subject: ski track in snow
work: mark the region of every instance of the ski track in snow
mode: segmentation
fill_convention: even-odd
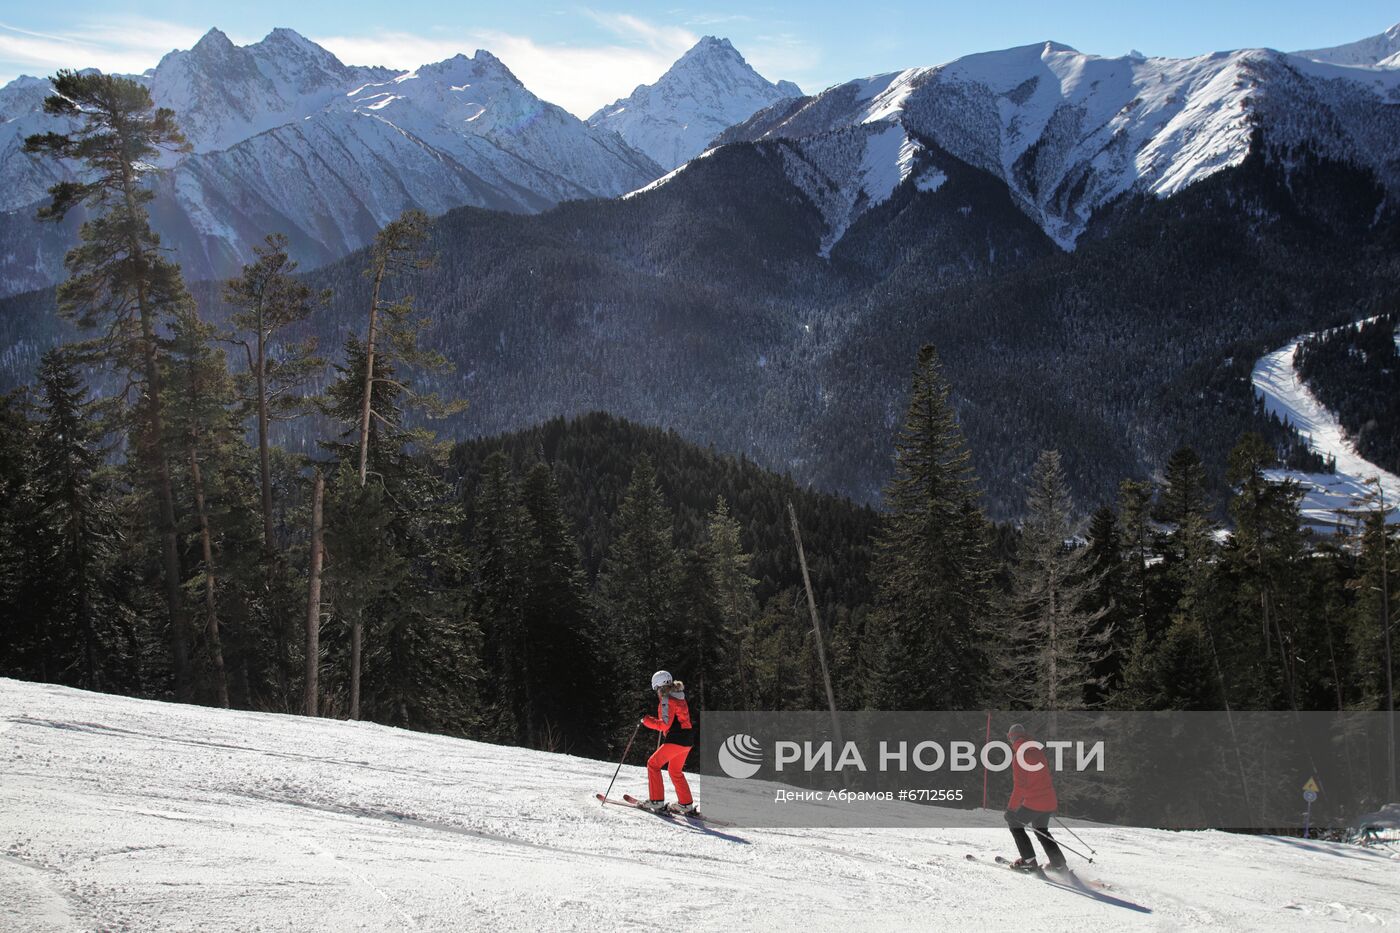
[[[986,860],[1013,850],[998,812],[984,814],[989,828],[894,830],[701,829],[596,803],[614,765],[604,762],[402,731],[377,725],[156,703],[0,679],[0,715],[13,726],[0,737],[0,912],[7,930],[133,929],[614,930],[853,930],[920,929],[1075,931],[1110,929],[1342,930],[1400,921],[1400,860],[1347,845],[1218,833],[1082,828],[1100,856],[1080,873],[1105,889],[1053,885],[998,869]],[[641,790],[645,772],[625,766],[616,790]]]
[[[1294,353],[1300,342],[1314,335],[1305,334],[1260,358],[1252,371],[1251,380],[1257,394],[1263,398],[1267,410],[1293,425],[1314,451],[1336,459],[1335,474],[1312,473],[1290,470],[1273,470],[1268,473],[1274,479],[1292,478],[1304,488],[1304,497],[1300,505],[1305,521],[1316,529],[1329,533],[1339,525],[1355,526],[1354,519],[1339,515],[1337,510],[1354,507],[1354,502],[1372,488],[1364,481],[1379,476],[1387,504],[1400,506],[1400,478],[1363,458],[1352,444],[1338,420],[1316,397],[1301,378],[1294,365]],[[1388,517],[1388,523],[1400,523],[1400,508]]]

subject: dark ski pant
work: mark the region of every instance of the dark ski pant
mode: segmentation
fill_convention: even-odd
[[[1048,827],[1053,811],[1039,811],[1022,807],[1015,810],[1005,810],[1005,818],[1010,828],[1021,858],[1032,861],[1035,857],[1035,851],[1026,831],[1026,827],[1033,827],[1051,867],[1057,867],[1065,864],[1065,858],[1057,843],[1053,840]]]

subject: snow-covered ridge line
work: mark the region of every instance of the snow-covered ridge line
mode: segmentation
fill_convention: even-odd
[[[1251,380],[1256,394],[1263,399],[1267,411],[1294,426],[1312,450],[1335,461],[1335,474],[1317,474],[1291,470],[1270,471],[1271,477],[1278,480],[1291,479],[1303,486],[1304,496],[1300,505],[1307,524],[1318,531],[1329,532],[1339,527],[1354,528],[1357,521],[1339,511],[1354,507],[1358,499],[1374,489],[1367,480],[1378,478],[1387,503],[1400,506],[1400,477],[1372,463],[1361,456],[1332,412],[1321,403],[1302,379],[1295,366],[1295,353],[1301,342],[1323,332],[1302,335],[1260,358],[1252,369]],[[1388,523],[1400,523],[1400,508],[1388,516]]]
[[[778,102],[723,134],[721,142],[787,140],[800,147],[818,146],[823,137],[866,125],[897,121],[913,138],[929,141],[953,156],[1004,181],[1019,208],[1063,248],[1072,249],[1097,210],[1128,191],[1163,198],[1246,160],[1261,129],[1266,147],[1299,147],[1373,171],[1383,185],[1400,188],[1400,174],[1395,169],[1400,128],[1400,69],[1332,64],[1259,47],[1180,59],[1150,58],[1137,54],[1113,58],[1084,54],[1060,43],[1046,42],[963,57],[936,67],[911,69],[847,82],[797,102]]]
[[[1109,885],[1104,897],[1055,887],[988,867],[990,857],[1014,850],[999,811],[975,811],[993,828],[704,830],[597,803],[613,763],[411,732],[372,724],[161,703],[0,679],[0,771],[0,913],[8,930],[244,930],[249,929],[652,930],[675,909],[665,894],[683,891],[686,930],[850,931],[925,928],[1025,931],[1030,916],[1038,933],[1092,929],[1339,930],[1400,922],[1400,873],[1384,853],[1338,844],[1219,833],[1094,828],[1078,830],[1101,854],[1081,874]],[[646,786],[642,768],[624,766],[615,789],[626,792]]]

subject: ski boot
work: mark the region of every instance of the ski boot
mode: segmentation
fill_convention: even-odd
[[[693,802],[689,804],[676,804],[671,808],[671,812],[681,816],[691,816],[698,815],[698,806]]]
[[[1039,867],[1036,859],[1032,858],[1028,859],[1024,858],[1020,858],[1010,863],[1010,867],[1014,870],[1023,872],[1032,873],[1038,871]]]
[[[655,814],[661,814],[667,812],[667,805],[665,800],[650,800],[642,802],[638,806],[639,808]]]

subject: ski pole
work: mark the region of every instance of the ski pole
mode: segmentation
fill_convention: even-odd
[[[1069,833],[1082,845],[1089,849],[1090,853],[1097,854],[1095,849],[1085,841],[1056,815],[1055,819],[1058,824]]]
[[[1090,856],[1083,853],[1065,843],[1061,842],[1056,844],[1058,844],[1060,848],[1065,849],[1092,864],[1094,863],[1094,859]]]
[[[620,769],[628,754],[631,746],[639,729],[641,724],[640,719],[634,727],[634,731],[628,741],[613,777],[608,786],[607,791],[603,794],[604,799],[608,797],[617,777],[620,772]]]

